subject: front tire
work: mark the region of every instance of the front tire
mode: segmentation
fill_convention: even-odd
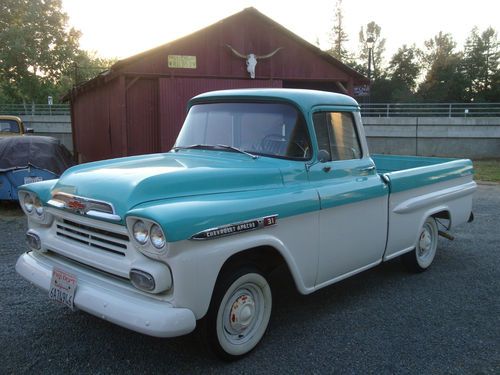
[[[226,272],[217,283],[205,321],[206,326],[204,331],[206,335],[206,341],[213,352],[222,359],[231,361],[241,358],[255,348],[265,334],[270,318],[272,306],[272,295],[270,286],[264,274],[255,267],[243,267],[232,271]]]
[[[438,229],[436,221],[433,217],[428,217],[421,228],[415,249],[412,251],[403,255],[402,258],[403,263],[411,272],[422,272],[430,267],[434,259],[436,253],[438,241]]]

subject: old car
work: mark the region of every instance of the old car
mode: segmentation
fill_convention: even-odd
[[[0,115],[0,137],[16,136],[25,135],[23,134],[33,133],[33,128],[26,128],[23,122],[20,117],[7,115]]]
[[[18,200],[18,187],[25,184],[42,181],[56,179],[68,168],[74,165],[72,157],[69,151],[56,138],[43,136],[28,136],[24,137],[10,137],[0,138],[0,200]]]
[[[472,195],[476,188],[471,160],[369,154],[357,101],[345,95],[316,91],[280,89],[218,91],[200,95],[189,101],[187,118],[171,152],[95,162],[70,168],[57,180],[40,182],[20,187],[19,195],[29,226],[26,236],[29,250],[16,261],[17,272],[47,293],[49,298],[135,331],[158,337],[186,335],[197,327],[211,349],[223,359],[237,359],[253,350],[265,335],[274,302],[268,274],[278,266],[286,266],[299,293],[308,294],[399,256],[409,269],[418,272],[426,271],[433,263],[438,245],[438,236],[472,219]],[[65,321],[58,321],[58,330]]]

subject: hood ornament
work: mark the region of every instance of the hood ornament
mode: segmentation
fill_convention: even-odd
[[[246,64],[248,73],[253,80],[255,77],[255,70],[258,60],[266,59],[271,57],[276,54],[280,50],[284,47],[279,47],[272,52],[264,55],[257,55],[253,53],[249,53],[247,56],[235,50],[231,45],[227,44],[226,45],[233,53],[235,55],[246,60]]]
[[[120,216],[116,214],[113,204],[111,203],[61,192],[54,192],[51,199],[47,203],[52,206],[61,209],[65,209],[77,214],[90,216],[96,218],[105,219],[115,221],[121,220]]]

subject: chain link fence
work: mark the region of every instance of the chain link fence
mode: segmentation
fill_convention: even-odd
[[[44,104],[0,104],[0,115],[12,115],[16,116],[31,115],[70,115],[70,108],[69,104],[56,104],[52,105]]]
[[[365,103],[361,105],[361,115],[365,117],[500,117],[500,103],[397,103]],[[44,104],[0,104],[0,115],[70,115],[70,108],[69,104],[56,104],[52,105]]]
[[[500,103],[366,103],[361,105],[361,115],[365,117],[496,117],[500,116]]]

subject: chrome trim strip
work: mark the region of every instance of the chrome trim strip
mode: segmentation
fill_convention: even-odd
[[[65,204],[62,202],[52,199],[51,199],[46,203],[53,206],[57,208],[65,208]]]
[[[202,240],[208,240],[237,234],[251,231],[277,225],[278,214],[248,220],[208,229],[197,233],[191,236],[190,239],[199,241]]]
[[[122,218],[118,215],[114,214],[110,214],[98,211],[93,210],[89,210],[91,211],[86,212],[86,215],[101,219],[106,219],[114,221],[120,221],[121,219]]]

